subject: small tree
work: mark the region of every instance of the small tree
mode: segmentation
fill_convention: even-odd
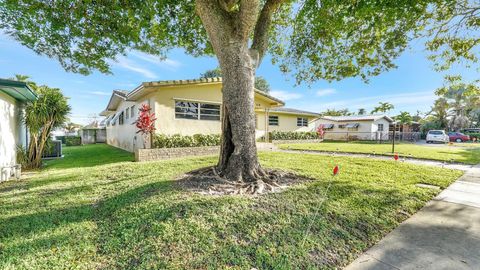
[[[142,105],[139,109],[140,112],[137,120],[136,121],[136,126],[138,129],[137,133],[141,133],[143,135],[144,139],[143,144],[145,149],[146,147],[146,143],[150,138],[151,134],[155,129],[155,114],[150,112],[151,111],[151,107],[147,104],[142,104]]]
[[[30,138],[28,148],[28,153],[27,164],[23,164],[27,168],[39,168],[41,165],[41,159],[48,139],[52,130],[55,128],[63,126],[71,109],[68,104],[67,99],[58,88],[51,88],[47,86],[40,86],[35,89],[39,99],[29,103],[25,107],[24,122],[30,133]]]

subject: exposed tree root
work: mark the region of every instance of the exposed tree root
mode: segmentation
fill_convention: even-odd
[[[214,167],[208,167],[186,173],[182,178],[177,181],[181,187],[195,192],[207,195],[257,195],[269,193],[281,192],[293,184],[306,182],[314,180],[309,178],[304,177],[291,173],[278,170],[267,170],[263,169],[256,175],[257,179],[253,181],[245,182],[240,182],[230,181],[220,176]]]

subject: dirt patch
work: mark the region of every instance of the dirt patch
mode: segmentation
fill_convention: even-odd
[[[261,194],[281,192],[291,186],[296,184],[314,181],[315,179],[302,176],[289,172],[278,170],[264,169],[267,175],[265,178],[256,182],[243,183],[231,182],[219,177],[214,167],[207,167],[185,173],[175,183],[183,189],[206,195],[248,195],[252,196]]]

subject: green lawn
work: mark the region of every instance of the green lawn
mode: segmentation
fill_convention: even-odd
[[[262,165],[292,171],[317,180],[296,186],[284,192],[256,197],[225,196],[219,197],[198,195],[177,188],[174,179],[186,171],[214,164],[217,158],[209,157],[142,163],[134,163],[127,161],[94,166],[97,156],[100,163],[106,163],[104,156],[111,151],[111,160],[131,160],[119,157],[125,153],[101,144],[85,147],[68,149],[70,161],[87,166],[76,168],[67,168],[65,160],[49,161],[49,168],[27,180],[6,182],[0,185],[0,269],[249,269],[253,267],[260,269],[301,269],[338,268],[348,263],[430,200],[439,191],[416,187],[415,183],[426,183],[445,187],[462,174],[458,171],[409,164],[347,157],[332,157],[274,152],[260,153]],[[320,203],[331,178],[330,174],[335,163],[341,166],[341,172],[335,179],[306,240],[302,246],[306,229]],[[98,154],[92,157],[79,149]]]
[[[469,164],[476,164],[480,163],[480,146],[474,146],[470,145],[466,146],[461,146],[457,144],[452,145],[432,146],[425,146],[407,143],[401,143],[395,145],[395,150],[400,156],[413,157],[423,159],[446,161],[451,161]],[[376,154],[391,155],[392,145],[390,144],[381,144],[373,142],[334,142],[327,141],[318,143],[283,144],[279,146],[281,149],[304,150],[335,152],[360,153],[372,154],[374,152]]]
[[[133,161],[134,157],[132,153],[104,144],[90,144],[88,145],[63,147],[63,152],[64,158],[45,161],[46,168],[51,169],[60,169],[69,168],[88,167],[113,163],[125,161]]]

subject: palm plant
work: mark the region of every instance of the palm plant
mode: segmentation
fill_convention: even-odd
[[[398,121],[399,124],[403,125],[407,125],[412,123],[413,119],[410,113],[409,112],[401,111],[399,115],[395,117],[395,120]]]
[[[375,107],[372,111],[371,113],[374,114],[379,112],[384,113],[385,113],[394,109],[394,105],[388,102],[379,102],[379,106]]]
[[[28,147],[28,164],[25,164],[27,168],[39,168],[41,165],[41,158],[51,131],[55,128],[62,126],[67,119],[67,116],[71,109],[67,102],[67,100],[60,90],[56,88],[52,88],[45,86],[41,86],[36,88],[38,99],[32,102],[26,104],[24,118],[25,124],[29,130],[30,135],[30,139]]]

